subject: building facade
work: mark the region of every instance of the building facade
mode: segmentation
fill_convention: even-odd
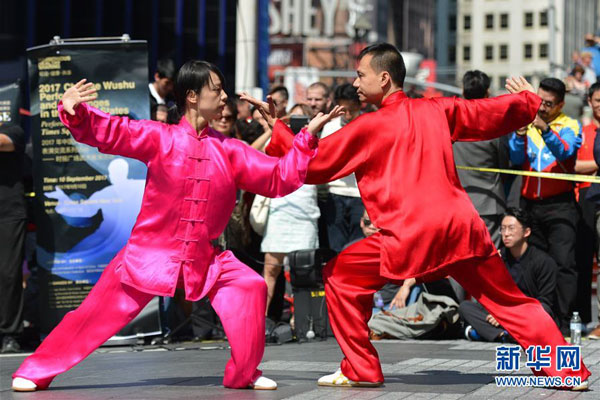
[[[549,2],[542,0],[523,1],[519,0],[459,0],[457,18],[457,78],[459,79],[467,70],[478,69],[487,73],[492,81],[491,90],[502,91],[506,77],[523,75],[535,85],[544,77],[550,75],[551,63],[550,56],[554,54],[553,64],[564,65],[564,30],[558,25],[551,35]],[[564,21],[564,0],[556,0],[554,9],[555,21]]]

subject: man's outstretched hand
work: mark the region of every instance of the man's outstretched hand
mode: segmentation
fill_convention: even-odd
[[[307,130],[313,135],[317,135],[322,129],[325,124],[331,120],[344,114],[345,110],[343,106],[336,105],[330,112],[326,114],[320,112],[309,122]]]
[[[524,77],[520,76],[521,77],[511,77],[506,79],[506,83],[505,87],[509,92],[513,94],[515,93],[519,93],[523,91],[529,91],[533,93],[536,93],[533,87]]]
[[[64,93],[62,97],[62,102],[64,110],[70,114],[75,116],[75,108],[81,103],[93,100],[97,97],[96,93],[97,93],[93,83],[86,83],[86,79],[82,79]]]

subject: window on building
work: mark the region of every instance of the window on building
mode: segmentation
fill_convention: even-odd
[[[457,15],[450,15],[449,18],[448,23],[449,29],[451,32],[455,32],[457,27],[456,16]]]
[[[486,14],[485,17],[485,25],[486,29],[493,29],[494,25],[494,15],[492,14]]]
[[[456,46],[451,45],[448,49],[448,60],[450,64],[452,64],[456,63]]]
[[[485,48],[485,60],[490,61],[488,60],[493,60],[493,46],[491,45],[486,45]]]
[[[509,14],[505,13],[500,15],[500,27],[504,29],[508,28],[509,24]]]
[[[528,27],[533,27],[533,12],[526,12],[524,16],[524,26],[530,28]]]
[[[499,56],[500,60],[507,60],[508,58],[508,45],[506,44],[501,44],[499,48]]]
[[[548,57],[548,44],[546,43],[540,43],[539,46],[539,58],[544,59]]]
[[[524,44],[524,56],[523,54],[524,59],[532,59],[533,53],[532,55],[533,49],[533,45],[528,43],[529,44]]]
[[[524,77],[529,83],[535,87],[536,86],[538,85],[535,83],[534,82],[534,77],[531,75],[525,75]]]
[[[541,27],[545,27],[548,26],[548,15],[547,11],[541,11],[540,14],[540,25]]]
[[[471,57],[471,50],[470,46],[463,46],[463,61],[470,61]]]
[[[463,18],[463,27],[465,31],[469,31],[471,28],[471,16],[469,15],[464,15]]]
[[[507,76],[499,76],[498,79],[498,88],[501,89],[505,88]]]

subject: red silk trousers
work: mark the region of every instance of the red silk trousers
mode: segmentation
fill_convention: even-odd
[[[351,380],[366,382],[384,382],[378,355],[369,338],[369,329],[367,325],[372,313],[373,294],[390,280],[379,273],[380,247],[380,236],[377,234],[351,245],[328,263],[323,272],[328,311],[332,329],[345,357],[341,364],[342,373]],[[456,264],[447,271],[472,296],[483,305],[523,348],[535,345],[551,345],[551,359],[556,361],[556,346],[567,345],[555,322],[545,311],[537,300],[526,296],[519,290],[505,266],[500,256],[494,256],[487,259],[462,261]],[[562,370],[557,372],[554,361],[552,367],[543,368],[539,371],[532,370],[536,375],[555,376],[580,376],[582,381],[588,378],[591,374],[582,362],[580,371]]]
[[[45,339],[35,352],[25,360],[13,376],[26,378],[36,383],[39,389],[47,388],[55,376],[68,370],[81,361],[132,320],[154,296],[121,283],[116,269],[118,262],[111,262],[106,268],[99,280],[79,307],[75,310],[68,313],[59,324]],[[226,365],[223,382],[224,386],[232,388],[245,388],[262,374],[257,368],[263,356],[265,341],[265,330],[266,284],[261,276],[235,258],[231,252],[226,251],[214,258],[211,264],[220,263],[221,272],[209,295],[211,303],[221,320],[231,348],[231,358]]]

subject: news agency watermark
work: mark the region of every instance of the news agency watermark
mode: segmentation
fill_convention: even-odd
[[[524,366],[538,372],[544,368],[555,367],[556,371],[569,371],[573,372],[580,371],[581,367],[581,350],[580,346],[557,346],[552,358],[551,346],[544,346],[539,345],[528,347],[525,352],[527,359]],[[572,387],[581,385],[581,377],[575,376],[567,376],[563,377],[553,376],[495,376],[495,383],[499,387]],[[498,346],[496,349],[496,371],[501,372],[519,372],[521,365],[521,348],[518,346]]]

